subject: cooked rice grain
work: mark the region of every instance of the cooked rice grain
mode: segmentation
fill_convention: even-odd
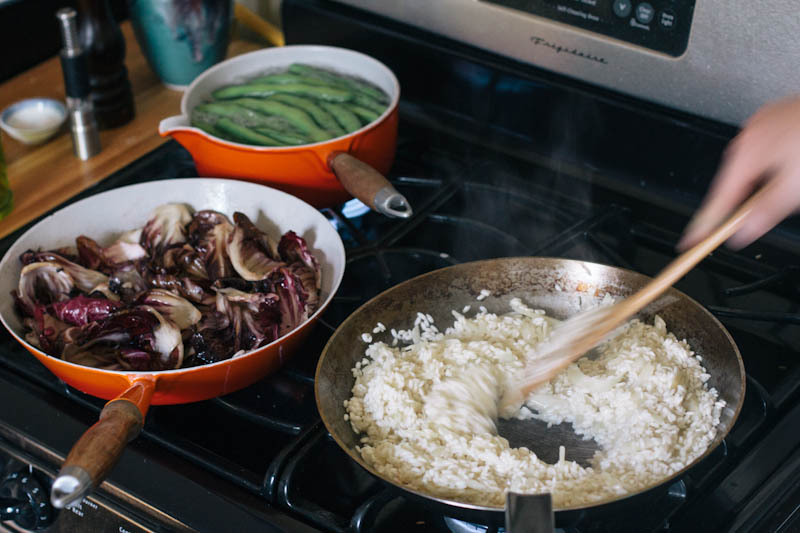
[[[523,366],[525,358],[550,332],[553,322],[540,310],[533,310],[516,299],[511,302],[513,312],[505,315],[483,313],[469,319],[454,311],[455,323],[442,334],[434,328],[431,316],[420,313],[411,331],[392,331],[393,340],[411,344],[394,348],[379,341],[368,346],[365,358],[352,370],[356,379],[350,400],[346,401],[346,419],[361,437],[360,455],[382,475],[407,487],[436,497],[502,508],[507,490],[524,493],[552,492],[556,508],[584,504],[639,491],[684,467],[706,450],[714,437],[723,404],[716,391],[705,384],[709,377],[687,344],[666,331],[664,321],[657,317],[652,326],[633,320],[622,333],[602,347],[598,359],[582,359],[532,393],[515,417],[540,419],[552,424],[570,422],[578,434],[594,439],[600,446],[588,469],[565,459],[563,449],[556,465],[546,464],[527,448],[512,448],[470,404],[441,403],[443,398],[469,394],[488,409]]]

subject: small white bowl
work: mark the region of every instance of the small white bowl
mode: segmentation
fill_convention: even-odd
[[[67,117],[66,107],[60,101],[48,98],[32,98],[19,101],[6,108],[0,115],[0,127],[12,137],[28,145],[40,144],[54,135],[61,128]]]

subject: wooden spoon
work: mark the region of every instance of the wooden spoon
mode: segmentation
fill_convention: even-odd
[[[547,340],[537,348],[537,357],[528,362],[520,378],[508,390],[501,401],[501,407],[507,408],[521,402],[532,390],[551,379],[563,369],[609,337],[619,326],[657,298],[709,254],[740,229],[755,204],[770,187],[765,186],[753,195],[730,217],[710,235],[675,259],[653,279],[637,292],[625,299],[612,305],[593,309],[579,313],[556,326]]]

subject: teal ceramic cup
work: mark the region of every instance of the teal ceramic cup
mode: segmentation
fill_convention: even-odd
[[[225,59],[230,38],[231,21],[233,10],[233,0],[128,0],[129,14],[137,40],[150,66],[164,84],[171,88],[179,90],[185,89],[199,74],[215,64]]]

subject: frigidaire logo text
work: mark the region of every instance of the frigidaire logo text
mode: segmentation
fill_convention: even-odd
[[[553,50],[557,53],[565,53],[603,64],[609,64],[605,58],[581,51],[576,48],[569,48],[550,42],[545,39],[531,35],[530,41],[535,45],[539,45],[547,47]]]

